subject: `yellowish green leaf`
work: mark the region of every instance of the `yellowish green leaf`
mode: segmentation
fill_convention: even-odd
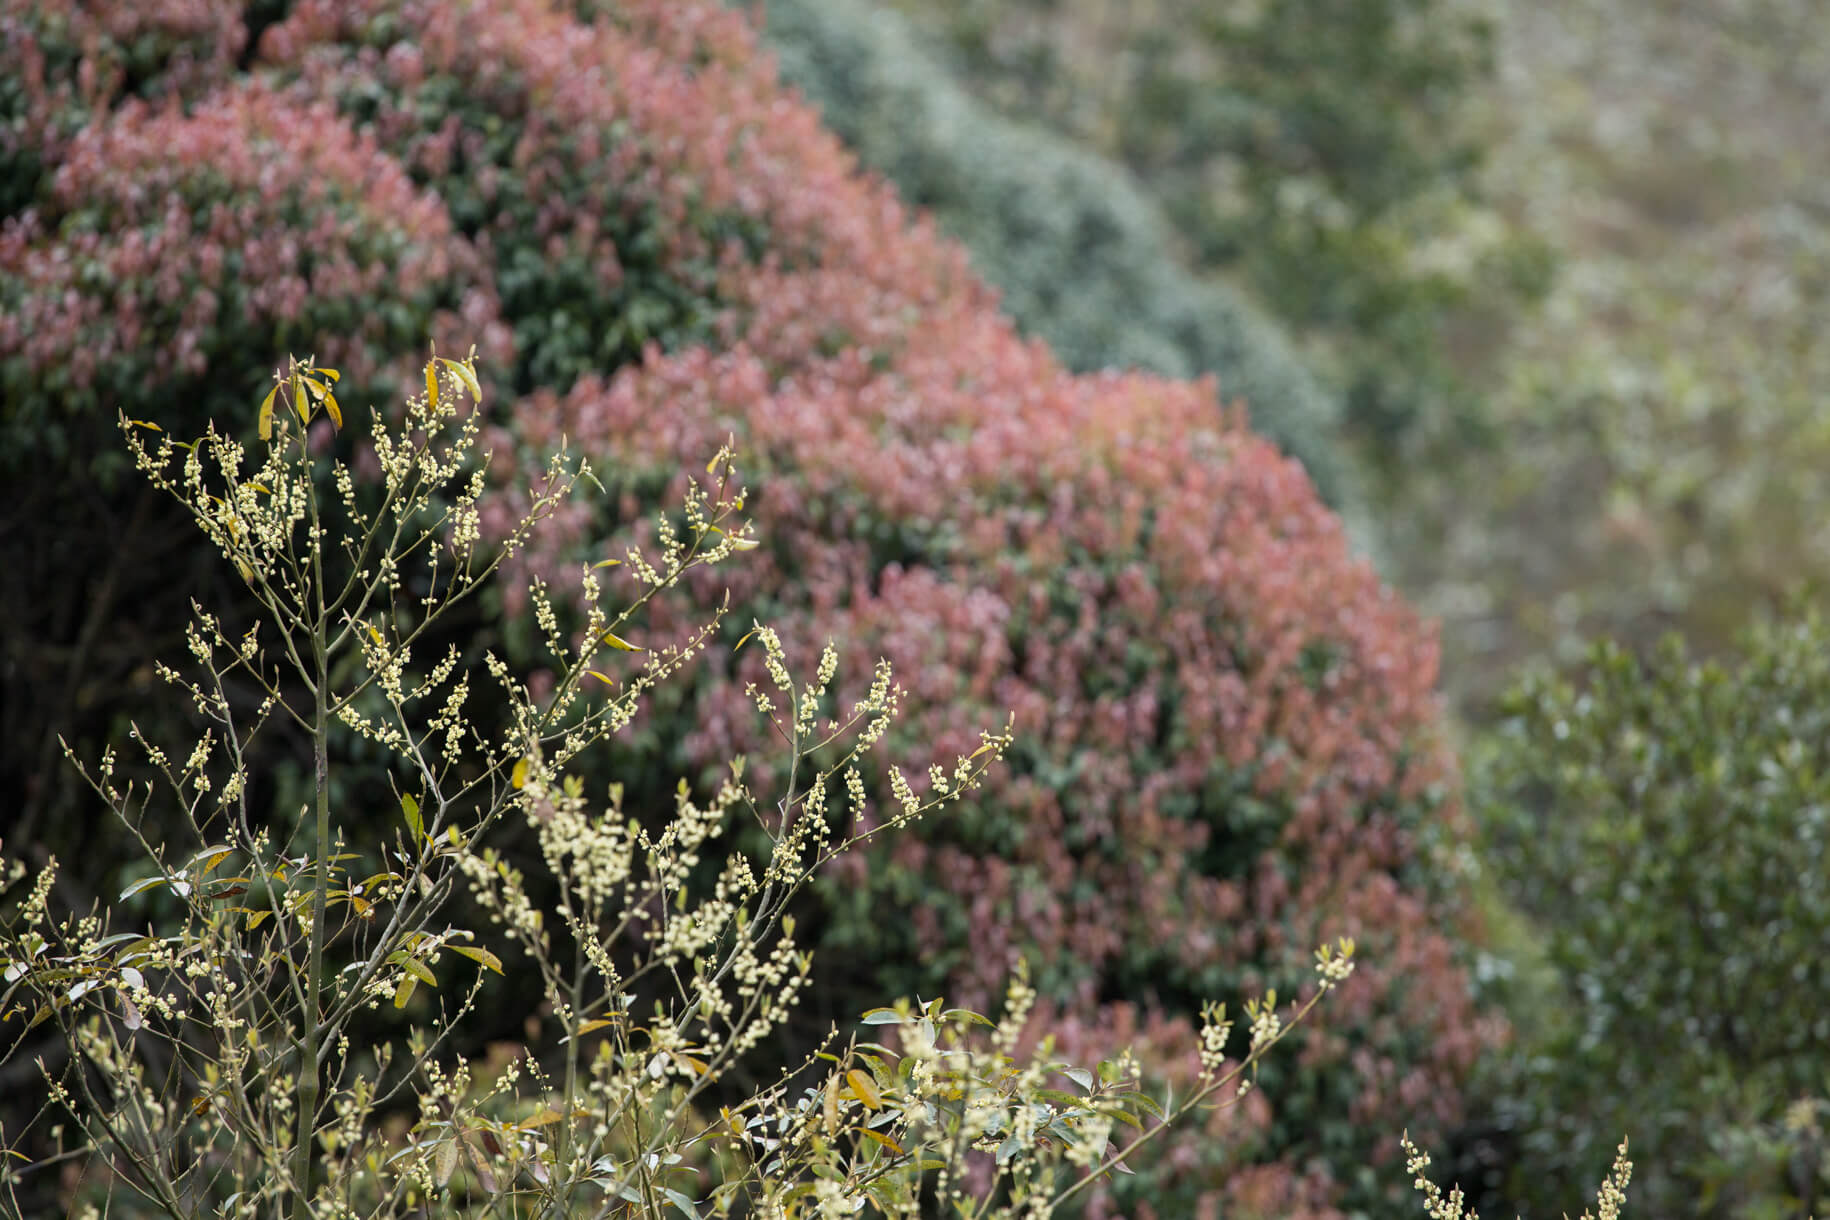
[[[450,945],[451,951],[477,962],[494,972],[499,974],[503,973],[501,960],[494,954],[488,950],[474,947]]]
[[[579,1026],[577,1033],[580,1036],[614,1026],[618,1022],[608,1018],[600,1018],[587,1021]]]
[[[439,358],[440,362],[462,382],[474,400],[480,402],[481,396],[480,386],[475,376],[471,362],[467,360],[461,361],[444,358]]]
[[[403,951],[398,950],[388,956],[388,961],[399,966],[410,976],[430,986],[437,987],[436,977],[429,967],[421,960]]]
[[[869,1128],[860,1128],[858,1133],[878,1143],[896,1155],[904,1155],[904,1149],[895,1141],[889,1137]]]
[[[613,633],[607,631],[603,634],[601,642],[619,651],[642,651],[643,649],[630,643]]]
[[[522,789],[525,785],[530,765],[530,759],[523,758],[516,763],[511,774],[511,786],[516,789]]]
[[[273,419],[273,404],[279,389],[279,383],[277,383],[270,389],[260,405],[258,419],[258,433],[261,440],[266,441],[271,439]]]
[[[867,1110],[875,1111],[882,1108],[882,1097],[870,1075],[858,1069],[852,1069],[845,1074],[845,1079],[850,1086],[853,1093]]]

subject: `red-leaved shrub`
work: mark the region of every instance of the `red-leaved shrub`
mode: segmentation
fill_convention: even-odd
[[[143,5],[166,47],[128,87],[89,84],[107,71],[89,7],[66,1],[5,13],[5,68],[25,67],[30,120],[11,135],[57,164],[0,231],[0,344],[9,430],[105,404],[146,419],[173,410],[172,385],[222,384],[243,397],[287,347],[349,364],[358,385],[422,338],[483,343],[511,397],[497,412],[497,477],[512,497],[563,438],[589,455],[610,492],[563,515],[520,562],[562,585],[578,560],[620,555],[637,523],[730,433],[745,459],[764,548],[731,568],[732,640],[760,616],[805,663],[832,637],[851,660],[838,698],[849,706],[878,654],[895,662],[907,711],[893,755],[921,772],[1014,712],[1019,740],[1010,766],[959,816],[919,827],[828,876],[818,921],[829,958],[854,974],[824,1002],[836,1016],[914,989],[983,1005],[1020,955],[1030,960],[1053,1028],[1077,1057],[1137,1042],[1163,1077],[1189,1073],[1198,1003],[1265,987],[1300,997],[1322,938],[1357,936],[1362,967],[1242,1107],[1170,1142],[1155,1168],[1094,1198],[1091,1215],[1317,1214],[1394,1205],[1360,1170],[1413,1132],[1456,1120],[1460,1081],[1498,1028],[1475,1010],[1457,952],[1465,915],[1448,862],[1461,832],[1453,766],[1438,731],[1433,634],[1349,550],[1302,471],[1220,407],[1221,386],[1115,373],[1076,377],[1012,330],[959,251],[866,176],[775,77],[743,15],[709,1],[303,0],[250,34],[236,5]],[[760,659],[724,647],[699,662],[689,704],[657,709],[652,771],[703,771],[744,752],[761,780],[776,756],[743,692]],[[638,642],[662,638],[698,613],[660,602]],[[43,75],[57,39],[81,78],[68,88]],[[64,132],[52,112],[87,116]]]

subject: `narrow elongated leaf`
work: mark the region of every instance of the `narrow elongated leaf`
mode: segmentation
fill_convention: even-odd
[[[425,367],[425,377],[428,400],[428,405],[433,408],[437,407],[439,400],[439,394],[435,363],[429,362]]]
[[[480,402],[481,398],[480,386],[475,376],[470,362],[439,358],[439,362],[452,372],[463,384],[474,400]]]
[[[613,633],[607,631],[603,634],[601,642],[619,651],[643,651],[643,649],[630,643]]]
[[[118,896],[118,900],[122,900],[151,888],[168,883],[168,878],[162,875],[148,877],[128,885]]]
[[[272,389],[268,391],[259,408],[258,423],[258,433],[261,440],[266,441],[271,440],[274,401],[279,389],[279,384],[277,380]]]
[[[206,875],[237,849],[225,844],[209,846],[195,853],[186,866],[187,870],[198,869],[201,875]]]
[[[607,1019],[592,1019],[578,1026],[577,1035],[581,1036],[611,1027],[618,1023],[613,1020]]]
[[[463,946],[449,945],[447,947],[453,952],[477,962],[494,972],[499,974],[503,973],[501,960],[487,949]]]
[[[846,1073],[845,1078],[858,1100],[871,1112],[882,1108],[882,1099],[872,1078],[865,1072],[854,1069]]]
[[[419,804],[416,798],[409,794],[402,794],[400,798],[401,807],[409,829],[416,841],[423,841],[425,837],[424,827]]]
[[[437,986],[436,977],[425,963],[402,950],[397,950],[388,955],[387,962],[399,966],[411,976],[430,986]]]
[[[886,1148],[895,1155],[904,1155],[904,1149],[895,1141],[889,1137],[868,1128],[860,1128],[858,1133],[876,1142]]]

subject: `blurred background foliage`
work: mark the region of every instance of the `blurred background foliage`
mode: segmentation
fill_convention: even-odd
[[[1676,636],[1642,659],[1612,642],[1594,648],[1577,685],[1539,672],[1522,681],[1503,702],[1503,718],[1480,752],[1471,789],[1486,835],[1485,863],[1520,909],[1543,930],[1544,960],[1564,1001],[1549,1010],[1508,1004],[1531,1051],[1503,1064],[1489,1120],[1519,1151],[1497,1193],[1542,1202],[1573,1197],[1606,1166],[1619,1131],[1628,1131],[1646,1172],[1635,1175],[1635,1205],[1654,1215],[1817,1214],[1830,1196],[1821,1143],[1822,1096],[1830,1083],[1830,957],[1830,879],[1821,866],[1830,855],[1830,635],[1820,614],[1806,609],[1792,626],[1754,629],[1731,663],[1696,663]]]

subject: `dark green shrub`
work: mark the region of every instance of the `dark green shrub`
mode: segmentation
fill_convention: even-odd
[[[1795,625],[1760,630],[1745,639],[1745,657],[1733,665],[1696,664],[1674,640],[1642,660],[1611,644],[1596,647],[1580,686],[1538,677],[1515,689],[1481,775],[1478,798],[1496,869],[1543,931],[1556,986],[1547,1021],[1521,1029],[1521,1055],[1505,1109],[1521,1154],[1504,1198],[1546,1204],[1607,1164],[1612,1132],[1628,1131],[1647,1168],[1639,1187],[1653,1214],[1751,1215],[1797,1189],[1759,1162],[1784,1112],[1830,1091],[1830,1011],[1824,1004],[1830,976],[1830,631],[1815,613]]]

